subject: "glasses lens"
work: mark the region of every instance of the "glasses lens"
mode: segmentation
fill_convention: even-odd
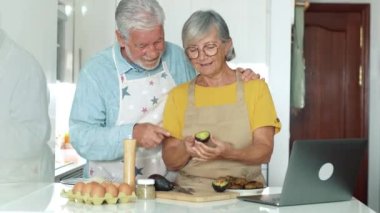
[[[218,50],[218,46],[215,44],[206,44],[202,49],[205,55],[209,56],[213,56],[217,54]],[[194,59],[198,58],[199,54],[199,50],[198,47],[187,47],[185,51],[187,55],[190,59]]]
[[[194,59],[198,57],[198,48],[196,47],[188,47],[190,48],[186,48],[186,52],[187,56],[191,59]]]
[[[218,49],[216,44],[207,44],[207,45],[203,47],[203,49],[204,53],[208,56],[213,56],[217,53]]]

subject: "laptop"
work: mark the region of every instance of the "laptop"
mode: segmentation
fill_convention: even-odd
[[[308,204],[330,202],[351,200],[354,188],[355,187],[358,173],[363,157],[367,148],[367,139],[321,139],[319,140],[299,140],[294,142],[283,186],[281,194],[275,194],[244,196],[239,196],[238,199],[253,202],[277,206],[286,206]]]

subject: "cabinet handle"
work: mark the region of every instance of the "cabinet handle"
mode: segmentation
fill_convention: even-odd
[[[358,83],[360,87],[363,85],[363,70],[362,65],[360,65],[359,70],[359,72]]]
[[[82,66],[82,50],[80,47],[78,50],[78,62],[79,70],[81,70]]]

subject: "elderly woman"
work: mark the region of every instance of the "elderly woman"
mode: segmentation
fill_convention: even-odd
[[[242,177],[250,181],[254,180],[266,184],[261,171],[261,164],[269,162],[273,149],[274,134],[279,131],[280,125],[270,93],[266,83],[262,80],[255,80],[243,82],[236,72],[228,66],[227,62],[235,57],[232,39],[229,34],[229,30],[223,18],[213,10],[208,11],[198,11],[192,14],[183,26],[182,35],[183,44],[186,54],[192,65],[199,74],[194,80],[175,87],[169,94],[165,108],[163,123],[164,127],[171,133],[171,137],[165,139],[163,145],[163,158],[166,165],[171,170],[180,171],[175,182],[184,187],[191,187],[197,191],[212,190],[212,181],[219,177],[226,176]],[[205,144],[195,140],[194,134],[202,130],[208,130],[212,135],[209,142]]]

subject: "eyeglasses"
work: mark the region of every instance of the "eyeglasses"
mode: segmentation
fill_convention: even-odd
[[[214,43],[209,43],[202,47],[202,50],[205,55],[210,57],[216,55],[218,51],[218,45]],[[199,48],[195,46],[192,46],[185,49],[186,54],[190,59],[194,59],[198,58],[200,54],[199,49]]]

